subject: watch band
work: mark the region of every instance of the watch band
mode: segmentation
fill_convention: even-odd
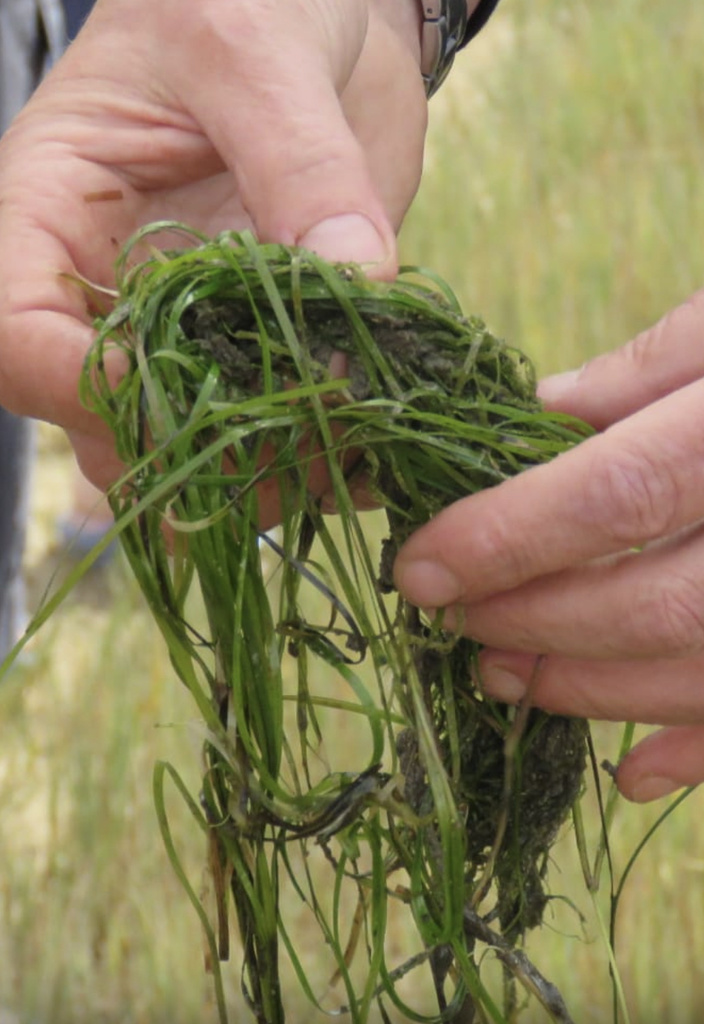
[[[436,92],[450,70],[457,50],[463,41],[468,19],[468,0],[420,0],[423,18],[421,41],[421,72],[425,85],[428,99]]]
[[[428,99],[435,93],[446,77],[452,65],[456,52],[472,38],[482,28],[500,0],[479,0],[478,4],[473,0],[420,0],[423,19],[421,41],[421,71]]]

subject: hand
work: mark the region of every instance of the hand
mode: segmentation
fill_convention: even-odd
[[[237,0],[99,0],[84,30],[0,142],[0,402],[14,412],[56,422],[68,431],[85,475],[102,488],[117,478],[121,471],[105,426],[78,404],[77,383],[93,333],[82,290],[64,275],[78,275],[109,287],[118,248],[141,224],[160,219],[178,219],[211,235],[225,228],[252,228],[261,239],[302,244],[331,259],[369,262],[371,275],[393,278],[396,268],[396,233],[420,177],[427,105],[418,66],[420,9],[417,0]]]
[[[444,608],[464,630],[487,645],[482,666],[483,683],[492,696],[515,703],[526,691],[539,653],[545,654],[530,699],[551,711],[590,718],[634,721],[668,726],[640,742],[618,767],[617,782],[624,795],[641,802],[704,780],[704,372],[704,295],[703,291],[620,350],[596,359],[579,371],[544,380],[541,391],[547,405],[584,418],[603,431],[554,461],[453,505],[415,534],[401,551],[395,568],[397,586],[411,601],[423,607]]]

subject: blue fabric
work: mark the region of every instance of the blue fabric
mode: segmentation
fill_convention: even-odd
[[[75,37],[89,13],[95,0],[63,0],[66,22],[67,36],[69,41]]]

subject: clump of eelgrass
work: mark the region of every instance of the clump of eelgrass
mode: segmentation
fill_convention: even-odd
[[[506,709],[482,698],[474,642],[453,636],[389,593],[392,554],[409,533],[450,502],[552,457],[578,441],[585,428],[541,409],[529,361],[493,337],[479,319],[464,318],[444,286],[409,274],[393,285],[371,283],[353,266],[332,267],[309,253],[226,233],[212,241],[192,234],[195,247],[130,264],[147,231],[128,246],[119,265],[116,310],[103,320],[84,380],[86,398],[109,422],[130,472],[111,498],[129,560],[168,644],[175,670],[194,696],[206,728],[202,793],[194,801],[171,766],[158,765],[154,783],[166,845],[206,929],[222,1019],[227,1016],[216,962],[228,954],[227,903],[230,892],[244,949],[243,990],[257,1020],[274,1024],[285,1019],[278,960],[283,945],[312,1003],[319,1004],[280,912],[277,894],[285,875],[319,925],[319,945],[329,947],[352,1021],[367,1022],[372,1006],[395,1005],[412,1020],[503,1019],[478,975],[479,951],[491,946],[508,972],[537,996],[554,1020],[570,1019],[559,996],[514,946],[525,930],[540,924],[547,899],[544,878],[549,848],[580,789],[585,757],[586,725],[523,708],[514,720]],[[209,841],[218,919],[212,922],[178,863],[164,811],[163,784],[168,774],[180,789]],[[346,711],[368,731],[358,763],[334,761],[324,746],[319,717],[326,702]],[[418,932],[421,950],[411,963],[388,964],[384,928],[389,899],[403,903]],[[390,534],[378,564],[350,495],[361,479],[387,512]],[[425,1016],[402,1002],[396,984],[411,968],[428,961],[438,1001],[438,1015]],[[333,899],[327,901],[306,867],[292,868],[292,843],[325,850]],[[310,673],[320,663],[350,686],[351,702],[311,693]],[[324,464],[338,512],[336,528],[324,517],[310,481]],[[258,507],[265,492],[280,505],[280,539],[262,535]],[[116,389],[108,381],[103,357],[112,345],[124,351],[130,368]],[[280,587],[272,600],[261,566],[262,543],[280,558]],[[310,622],[301,591],[312,586],[329,606],[328,622]],[[186,603],[196,582],[202,596],[208,628],[194,627]],[[346,355],[345,378],[334,380],[328,368],[334,351]],[[365,974],[356,982],[351,963],[357,944],[366,950]],[[357,913],[345,923],[343,891],[357,892]],[[295,702],[296,727],[285,729],[285,700]],[[328,556],[325,568],[310,559],[314,540]],[[292,687],[286,659],[296,661]]]

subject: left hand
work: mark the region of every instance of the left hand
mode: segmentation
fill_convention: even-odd
[[[704,780],[704,378],[704,290],[624,347],[590,362],[582,370],[545,380],[540,389],[547,406],[582,417],[602,432],[550,463],[535,468],[492,489],[456,502],[415,534],[402,549],[394,569],[399,590],[417,606],[449,609],[447,614],[484,645],[482,676],[486,691],[498,699],[516,703],[528,688],[537,654],[545,654],[530,699],[552,712],[597,719],[624,720],[667,726],[639,743],[618,767],[617,784],[628,798],[642,802]]]

